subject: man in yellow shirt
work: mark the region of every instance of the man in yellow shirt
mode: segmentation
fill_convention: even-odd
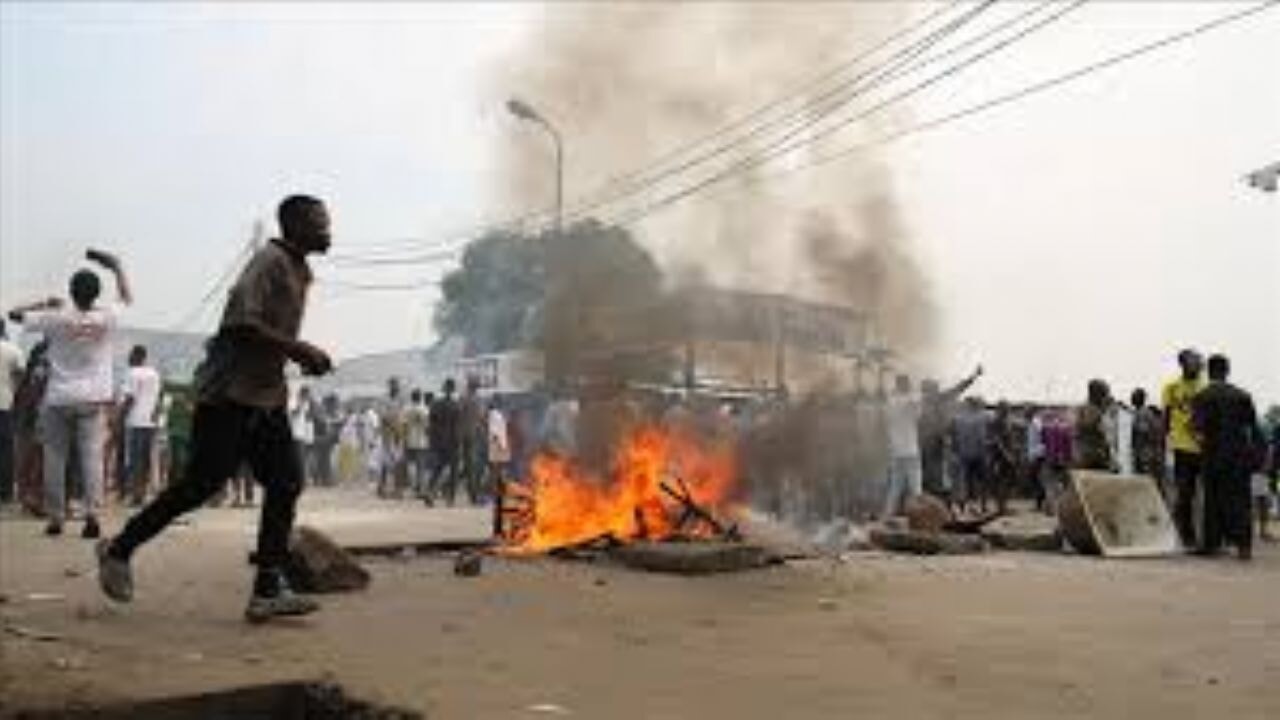
[[[1201,448],[1193,420],[1193,399],[1206,386],[1202,374],[1203,361],[1199,353],[1188,348],[1177,355],[1182,375],[1164,385],[1162,396],[1167,441],[1174,454],[1173,472],[1175,481],[1174,520],[1185,548],[1192,549],[1197,548],[1196,525],[1194,518],[1194,503],[1201,470]]]

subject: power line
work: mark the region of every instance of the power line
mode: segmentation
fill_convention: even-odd
[[[397,266],[431,264],[456,259],[461,252],[461,248],[404,256],[363,257],[359,256],[337,256],[330,258],[330,262],[338,266],[357,267],[374,266]]]
[[[814,136],[794,144],[790,141],[858,96],[886,81],[902,77],[955,54],[1011,27],[1022,23],[1057,4],[1053,2],[1041,3],[943,52],[925,57],[912,64],[919,56],[994,4],[995,0],[989,0],[906,48],[900,50],[887,61],[858,76],[852,83],[842,83],[840,90],[845,90],[871,75],[875,75],[872,81],[860,87],[854,87],[852,93],[772,142],[764,148],[761,155],[744,159],[689,188],[645,208],[622,222],[628,225],[669,202],[674,202],[742,170],[758,166],[774,158],[826,136],[847,125],[904,99],[926,88],[1057,20],[1088,0],[1080,0],[1008,38],[1004,39],[898,95],[892,97],[853,117],[820,131]],[[351,258],[350,264],[373,266],[433,262],[445,259],[442,252],[412,258]],[[369,284],[349,283],[348,288],[355,290],[407,290],[422,286],[417,284]],[[828,92],[819,98],[811,99],[809,107],[836,96],[836,92]],[[723,150],[723,145],[712,152]]]
[[[1114,55],[1032,84],[1019,89],[913,125],[870,142],[854,145],[814,159],[802,165],[780,171],[770,177],[777,177],[835,162],[860,152],[896,141],[903,138],[941,127],[948,124],[1037,94],[1181,42],[1186,41],[1267,10],[1274,9],[1280,0],[1268,0],[1262,3]]]
[[[574,209],[572,219],[576,219],[626,197],[637,195],[667,179],[715,159],[778,126],[777,120],[787,121],[794,120],[782,135],[769,142],[761,152],[767,152],[801,135],[857,98],[900,75],[910,62],[991,8],[998,0],[986,0],[905,48],[899,50],[885,62],[861,73],[812,99],[793,113],[765,123],[753,129],[744,136],[719,145],[635,186],[629,191]]]
[[[212,285],[191,310],[170,326],[172,332],[185,331],[191,329],[217,295],[229,286],[242,264],[264,239],[265,233],[261,221],[255,223],[253,236],[233,257]]]
[[[429,279],[396,283],[364,283],[350,282],[328,278],[321,278],[316,281],[317,285],[345,291],[399,291],[416,290],[438,286],[442,283],[442,278],[433,278]]]
[[[758,118],[794,101],[805,98],[810,91],[856,66],[871,56],[904,38],[917,32],[945,14],[966,4],[964,0],[955,0],[912,24],[895,32],[853,58],[840,64],[772,102],[751,112],[708,134],[664,154],[646,166],[606,182],[605,189],[587,198],[588,208],[575,207],[570,210],[575,220],[600,205],[599,198],[611,186],[647,175],[659,174],[658,178],[649,180],[650,185],[662,178],[658,171],[663,164],[724,135],[749,124]],[[435,241],[434,245],[463,245],[491,232],[515,228],[539,220],[545,221],[548,211],[538,209],[499,223],[479,225],[451,241]],[[984,9],[997,0],[986,0],[980,8]],[[359,259],[360,255],[342,255],[343,259]],[[969,18],[976,14],[974,10],[968,10],[964,17]],[[616,192],[609,200],[621,198]],[[865,73],[856,77],[855,82],[865,76]],[[811,98],[807,105],[812,105],[816,100]],[[841,87],[848,86],[847,80]]]
[[[1274,8],[1280,0],[1268,0],[1259,4],[1221,17],[1194,27],[1043,80],[1014,91],[911,126],[865,143],[861,143],[763,177],[771,179],[835,162],[865,150],[880,146],[960,120],[1022,99],[1185,41]],[[1061,11],[1055,15],[953,67],[877,107],[882,107],[928,86],[968,65],[1025,36],[1064,15],[1066,11]],[[630,225],[727,177],[728,172],[722,172],[694,186],[617,221],[620,225]],[[438,285],[440,280],[427,282],[388,284],[370,284],[325,282],[354,290],[411,290]],[[772,160],[775,156],[753,159],[753,167]],[[923,64],[935,63],[941,56],[924,60]],[[1079,0],[1066,10],[1074,9],[1087,0]],[[853,122],[868,114],[864,113],[844,122]],[[942,54],[953,54],[961,48],[957,47]],[[782,152],[789,152],[796,147],[785,147]],[[1009,27],[1013,21],[1008,21],[1000,27]],[[829,128],[825,134],[835,131]]]
[[[943,53],[926,57],[915,64],[916,59],[994,5],[998,0],[987,0],[909,45],[895,52],[891,57],[818,97],[809,99],[804,110],[810,112],[825,101],[836,101],[810,117],[803,117],[801,122],[764,149],[767,151],[784,144],[859,96],[877,87],[880,83],[906,75],[920,68],[933,63],[1043,11],[1052,1],[1043,3],[1019,14]],[[441,252],[414,257],[365,258],[357,256],[343,257],[344,264],[363,266],[393,265],[436,262],[446,259]],[[420,286],[413,284],[370,284],[348,283],[348,290],[407,290]],[[936,12],[928,17],[880,44],[876,48],[887,46],[893,38],[900,38],[920,28],[940,13]],[[725,150],[729,145],[723,145],[676,170],[678,172]],[[654,184],[663,178],[653,178]],[[954,7],[960,3],[952,3],[949,7]],[[824,79],[834,75],[832,71]],[[870,81],[862,84],[870,76]]]
[[[639,184],[652,182],[650,176],[658,173],[664,166],[709,143],[744,127],[749,127],[758,119],[763,118],[786,106],[804,100],[804,106],[810,106],[816,101],[808,95],[831,80],[856,67],[872,56],[902,39],[926,27],[938,18],[963,4],[963,0],[955,0],[935,10],[919,20],[891,34],[864,51],[811,79],[799,87],[724,125],[662,154],[644,167],[626,172],[607,181],[601,191],[586,200],[589,205],[596,205],[618,197],[618,192],[606,196],[611,187],[623,185],[623,193]],[[802,107],[780,116],[780,120],[795,116],[795,112],[804,112]],[[759,128],[749,131],[746,138],[756,134]],[[719,148],[712,151],[713,155],[719,152]],[[768,127],[771,121],[761,127]]]
[[[616,224],[629,225],[725,180],[760,166],[831,135],[854,123],[921,92],[1059,20],[1085,4],[1090,0],[1075,0],[1055,13],[1039,21],[924,80],[858,113],[796,142],[775,142],[758,154],[735,163],[696,183],[615,219]]]

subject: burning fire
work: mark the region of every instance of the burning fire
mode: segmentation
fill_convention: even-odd
[[[713,534],[715,528],[706,518],[688,517],[689,506],[676,498],[683,495],[709,513],[729,509],[737,471],[732,443],[703,443],[683,434],[647,425],[631,432],[617,445],[608,479],[586,471],[571,458],[544,452],[534,458],[526,483],[516,492],[514,500],[525,502],[526,510],[514,524],[508,540],[513,551],[540,552],[608,537],[618,541],[666,539],[677,535],[702,536]]]

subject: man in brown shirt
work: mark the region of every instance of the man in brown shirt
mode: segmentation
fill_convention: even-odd
[[[292,594],[283,574],[298,495],[302,486],[302,471],[286,410],[288,395],[284,374],[285,363],[292,360],[308,375],[323,375],[333,368],[325,351],[298,339],[311,273],[305,256],[326,253],[330,244],[329,217],[322,201],[308,196],[290,196],[280,204],[277,215],[282,235],[256,252],[230,292],[218,332],[208,343],[206,358],[196,372],[197,406],[194,413],[190,458],[183,482],[171,485],[128,523],[119,536],[98,543],[99,579],[104,593],[122,603],[132,599],[133,587],[130,561],[134,551],[166,528],[176,517],[204,505],[246,461],[264,490],[256,558],[257,572],[245,618],[258,623],[276,616],[309,614],[319,608],[312,600]]]

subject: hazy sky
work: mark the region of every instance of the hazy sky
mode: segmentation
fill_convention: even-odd
[[[130,323],[168,328],[190,312],[281,195],[298,189],[330,200],[340,247],[412,238],[451,238],[458,229],[526,209],[497,207],[495,146],[510,119],[481,78],[543,16],[533,3],[313,5],[294,3],[204,6],[193,3],[66,4],[5,2],[0,14],[0,306],[59,290],[88,242],[119,250],[133,271],[139,299]],[[1276,82],[1280,11],[1271,12],[1032,99],[891,145],[888,163],[937,299],[945,312],[937,366],[957,373],[979,359],[989,367],[988,394],[1079,396],[1089,375],[1108,377],[1123,391],[1137,383],[1153,386],[1172,370],[1172,353],[1187,343],[1231,353],[1241,382],[1271,402],[1280,400],[1280,194],[1263,194],[1241,183],[1243,173],[1280,159],[1280,82]],[[1094,3],[1060,25],[913,102],[913,116],[925,119],[1204,21],[1240,4]],[[433,292],[352,292],[320,287],[310,309],[305,333],[344,356],[427,342]],[[319,263],[319,274],[361,284],[429,280],[448,267],[386,268],[358,273]],[[822,68],[795,68],[797,78]]]

